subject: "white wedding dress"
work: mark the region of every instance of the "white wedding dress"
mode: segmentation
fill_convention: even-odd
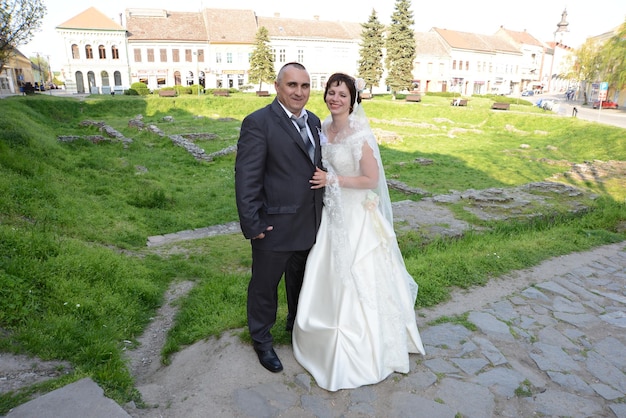
[[[330,391],[357,387],[382,381],[393,372],[407,373],[409,369],[409,353],[425,353],[417,327],[414,307],[418,286],[406,270],[391,222],[383,213],[392,218],[386,183],[375,191],[327,186],[325,193],[325,205],[316,243],[309,254],[293,332],[293,346],[295,358],[313,376],[320,387]],[[380,181],[385,182],[379,151],[369,125],[352,120],[352,131],[322,146],[324,164],[330,175],[353,176],[360,175],[359,163],[364,142],[375,148],[375,155],[379,162]],[[323,135],[329,120],[324,122]],[[384,200],[386,206],[376,204]]]

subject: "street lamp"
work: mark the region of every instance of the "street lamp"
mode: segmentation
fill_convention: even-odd
[[[43,74],[41,68],[41,60],[40,53],[38,52],[36,52],[37,60],[37,64],[39,75],[39,82],[40,86],[39,89],[41,89],[41,84],[43,84]]]
[[[48,73],[48,79],[49,85],[48,83],[49,94],[52,95],[52,89],[51,87],[53,83],[52,82],[52,72],[50,59],[50,55],[46,55],[47,59],[49,75]]]
[[[196,68],[197,88],[197,94],[199,97],[200,93],[200,84],[199,65],[199,53],[200,52],[196,51],[192,53],[196,58]]]
[[[551,89],[551,83],[553,76],[553,69],[557,47],[556,40],[556,36],[557,32],[555,31],[553,34],[553,39],[554,43],[553,47],[553,51],[550,68],[550,72],[548,82],[548,93],[550,93]]]

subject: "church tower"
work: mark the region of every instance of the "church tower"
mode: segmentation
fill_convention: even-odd
[[[569,24],[566,19],[567,19],[567,11],[565,8],[562,14],[561,21],[557,25],[557,29],[554,34],[555,35],[554,40],[555,42],[563,45],[566,41],[567,35],[569,32],[568,26]]]

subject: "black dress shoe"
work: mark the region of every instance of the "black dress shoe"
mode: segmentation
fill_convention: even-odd
[[[261,350],[255,349],[258,356],[260,362],[263,367],[272,372],[279,372],[283,370],[282,364],[278,357],[273,348],[268,349],[270,350]]]

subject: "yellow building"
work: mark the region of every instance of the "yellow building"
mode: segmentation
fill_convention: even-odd
[[[14,49],[10,55],[8,61],[4,64],[2,72],[0,75],[0,95],[17,94],[21,92],[20,87],[28,83],[34,85],[35,81],[31,61],[17,49]]]

